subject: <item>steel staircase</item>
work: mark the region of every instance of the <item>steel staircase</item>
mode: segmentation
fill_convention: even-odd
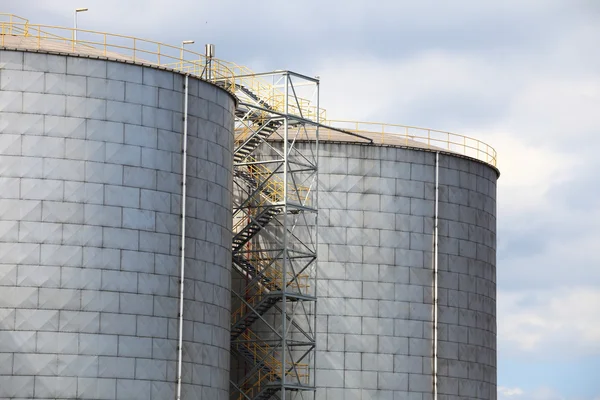
[[[260,262],[255,261],[251,262],[244,258],[236,254],[233,258],[233,262],[243,271],[250,272],[250,276],[258,278],[262,289],[273,291],[280,291],[281,276],[274,270],[263,268],[260,264]],[[245,292],[248,294],[250,289]]]
[[[276,297],[272,296],[262,298],[260,302],[255,306],[253,307],[255,311],[250,311],[244,315],[239,318],[233,325],[231,329],[231,339],[234,340],[238,338],[242,333],[258,319],[259,319],[259,315],[262,316],[272,307],[279,301],[281,300],[280,296]]]
[[[252,130],[247,128],[241,131],[236,132],[236,148],[234,152],[234,162],[242,162],[247,157],[255,151],[257,147],[279,129],[283,123],[281,120],[274,120],[270,118],[265,118],[261,112],[253,110],[248,111],[244,110],[235,111],[237,116],[243,118],[245,117],[253,123],[258,126],[258,129]],[[259,106],[267,110],[275,110],[268,102],[261,98],[248,88],[240,84],[236,84],[236,88]]]
[[[235,168],[234,175],[245,183],[249,188],[249,197],[252,202],[252,209],[242,210],[234,227],[234,236],[232,240],[232,250],[233,266],[243,277],[252,281],[244,294],[245,299],[237,310],[232,313],[231,330],[232,351],[237,354],[249,364],[254,372],[247,376],[239,386],[244,393],[234,393],[232,398],[237,399],[268,400],[281,388],[282,363],[274,357],[272,348],[249,328],[282,299],[282,288],[293,288],[299,291],[303,286],[300,279],[306,278],[288,273],[285,277],[281,270],[281,266],[264,252],[254,251],[246,252],[245,248],[259,232],[270,224],[283,212],[284,194],[289,199],[300,201],[305,194],[301,188],[288,186],[286,192],[283,180],[264,164],[259,163],[251,155],[263,142],[282,126],[282,120],[265,119],[261,113],[240,110],[235,114],[244,115],[257,130],[245,127],[235,132],[237,145],[234,155]],[[264,109],[273,110],[269,103],[244,86],[238,85],[237,89]],[[308,380],[308,365],[294,364],[286,362],[285,370],[297,374],[299,369],[306,368],[301,378]]]
[[[236,85],[236,89],[238,89],[261,106],[263,108],[270,110],[274,110],[274,108],[266,101],[261,98],[257,95],[250,89],[243,85],[237,84]]]
[[[238,136],[243,142],[234,150],[234,162],[241,162],[255,150],[260,144],[262,142],[267,139],[281,127],[282,123],[280,120],[269,120],[260,125],[260,128],[253,132],[248,137],[248,132]]]
[[[281,207],[266,207],[233,237],[233,251],[235,255],[248,241],[249,241],[276,216],[281,213],[282,209]]]
[[[254,400],[265,400],[269,399],[280,389],[280,385],[283,366],[281,362],[274,355],[270,346],[255,333],[248,329],[241,335],[242,340],[233,344],[232,349],[235,353],[241,356],[254,366],[253,370],[244,380],[240,386],[244,390],[244,394]],[[308,364],[295,363],[285,362],[285,376],[293,375],[303,380],[308,379]],[[244,395],[240,393],[232,395],[232,399],[245,399]]]
[[[246,267],[241,269],[245,271],[252,269],[256,282],[247,289],[245,294],[248,299],[236,311],[232,313],[231,339],[234,340],[279,301],[281,300],[281,289],[284,285],[289,288],[299,291],[308,287],[308,275],[300,274],[296,276],[290,272],[285,280],[281,272],[279,265],[271,260],[258,260],[252,263],[241,257],[234,257],[234,264],[244,263]],[[292,296],[289,301],[293,301],[296,299]]]

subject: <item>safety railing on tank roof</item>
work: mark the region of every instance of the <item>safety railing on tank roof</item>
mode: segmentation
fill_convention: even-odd
[[[12,14],[0,13],[0,46],[11,46],[39,50],[73,53],[120,59],[127,61],[172,69],[191,74],[220,85],[232,92],[242,86],[251,91],[274,110],[281,113],[285,112],[285,93],[246,67],[214,58],[209,58],[202,54],[180,47],[159,42],[130,36],[97,31],[31,23],[26,19]],[[305,99],[297,99],[289,95],[287,112],[313,121],[318,117],[325,119],[325,110],[318,109]]]
[[[9,25],[13,23],[17,23],[26,24],[30,21],[24,18],[13,14],[5,13],[0,13],[0,22],[5,22],[9,23]]]
[[[82,54],[86,55],[120,59],[126,61],[160,67],[184,70],[190,66],[194,66],[194,71],[202,71],[204,75],[198,77],[219,83],[228,90],[233,91],[235,86],[233,71],[222,61],[214,58],[208,59],[205,55],[175,46],[150,40],[129,36],[89,30],[39,24],[33,24],[24,18],[9,14],[0,14],[0,45],[20,48]],[[202,65],[201,70],[196,67]]]
[[[323,124],[368,137],[378,144],[415,146],[415,144],[433,150],[444,150],[456,153],[482,161],[496,167],[497,163],[497,152],[493,147],[477,139],[463,135],[442,131],[410,126],[380,123],[337,120],[325,120]],[[325,140],[332,139],[330,131],[329,133],[321,133],[321,139]]]
[[[267,103],[277,112],[285,112],[285,94],[246,67],[214,58],[208,59],[205,55],[175,46],[130,36],[50,25],[32,24],[25,18],[12,14],[0,13],[0,46],[11,46],[32,49],[92,55],[119,59],[182,71],[218,84],[234,93],[237,86],[244,86]],[[497,153],[490,145],[473,138],[448,132],[401,125],[354,121],[326,120],[326,110],[314,106],[306,99],[288,99],[288,112],[314,121],[318,117],[322,123],[371,137],[377,142],[383,144],[401,144],[403,139],[407,145],[411,141],[432,149],[442,149],[469,156],[497,167]]]

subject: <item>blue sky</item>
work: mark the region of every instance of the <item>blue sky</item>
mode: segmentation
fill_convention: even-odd
[[[149,38],[175,44],[194,38],[198,52],[206,42],[216,43],[217,56],[258,70],[287,69],[322,77],[321,100],[330,118],[378,121],[430,127],[474,136],[493,145],[499,151],[498,224],[498,379],[500,400],[600,400],[600,181],[598,177],[600,137],[600,3],[596,0],[508,0],[489,2],[477,0],[361,1],[232,1],[84,0],[71,1],[3,0],[3,9],[43,23],[71,26],[74,7],[90,6],[90,12],[80,15],[79,27]]]

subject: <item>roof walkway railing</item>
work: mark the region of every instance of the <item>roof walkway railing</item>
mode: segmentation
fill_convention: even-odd
[[[135,37],[96,31],[30,23],[27,19],[12,14],[0,13],[0,47],[30,49],[54,52],[82,54],[92,56],[111,58],[180,71],[217,84],[233,93],[240,87],[246,88],[280,112],[284,112],[285,94],[268,81],[248,68],[234,63],[214,58],[181,47]],[[367,122],[331,120],[327,118],[325,110],[301,99],[287,112],[308,119],[318,120],[321,124],[371,138],[375,144],[416,146],[433,150],[442,150],[470,157],[491,165],[497,168],[497,155],[496,150],[484,142],[468,136],[435,130],[410,126]],[[327,135],[323,135],[320,140],[327,140]]]

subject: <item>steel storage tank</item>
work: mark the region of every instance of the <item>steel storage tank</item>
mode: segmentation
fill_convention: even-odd
[[[322,129],[319,156],[319,252],[316,399],[326,400],[467,399],[496,399],[496,193],[497,169],[487,163],[442,149],[436,150],[407,139],[399,144],[377,145]],[[435,255],[435,228],[436,214],[438,223],[437,262]],[[437,292],[433,273],[437,264]],[[437,297],[438,309],[434,314],[434,297]],[[343,141],[327,140],[335,135]],[[371,136],[380,141],[380,134]]]
[[[0,53],[0,397],[38,399],[174,399],[177,391],[181,237],[184,106],[188,106],[186,229],[182,365],[182,399],[228,399],[230,302],[232,154],[234,97],[217,86],[191,77],[186,90],[184,76],[176,72],[122,61],[36,51],[11,51],[5,47]]]

